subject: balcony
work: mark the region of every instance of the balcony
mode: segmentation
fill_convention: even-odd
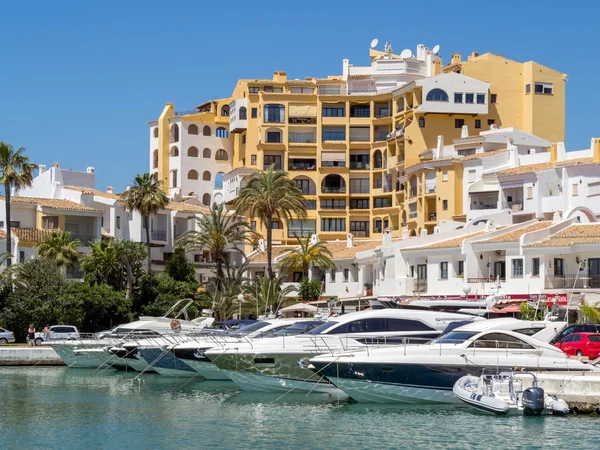
[[[316,200],[303,200],[305,206],[307,210],[316,210]]]
[[[346,187],[344,186],[333,186],[323,185],[322,188],[322,193],[346,193]]]
[[[166,230],[152,230],[151,233],[151,239],[154,240],[166,241],[167,240],[166,236],[167,236]]]
[[[411,187],[409,191],[409,197],[416,197],[417,195],[417,187]]]
[[[288,238],[293,238],[296,236],[301,237],[305,237],[303,238],[309,237],[316,233],[316,229],[306,229],[288,228]]]
[[[360,162],[355,162],[351,161],[350,164],[350,169],[353,170],[370,170],[370,163]]]
[[[433,222],[437,221],[437,213],[435,212],[431,212],[433,213],[429,213],[428,217],[428,221]]]
[[[416,211],[411,211],[413,212],[410,212],[408,217],[410,218],[408,219],[413,219],[417,218],[418,214],[418,212]]]
[[[426,186],[425,190],[425,194],[435,194],[437,190],[436,187],[437,186]]]
[[[385,198],[375,198],[374,205],[374,209],[383,208],[387,208],[392,207],[392,203],[391,199]]]
[[[316,170],[316,159],[296,159],[290,158],[288,165],[288,171],[312,171]]]
[[[326,168],[337,167],[341,168],[345,168],[346,166],[346,162],[344,161],[322,161],[321,163],[321,167]]]
[[[375,141],[386,141],[389,133],[386,131],[376,131],[375,134]]]
[[[470,284],[478,284],[493,283],[504,282],[507,280],[504,278],[499,278],[501,277],[494,278],[493,274],[492,276],[488,277],[473,277],[467,278],[467,283]]]
[[[328,142],[337,141],[345,141],[346,137],[345,136],[345,132],[335,132],[323,131],[322,134],[322,141]]]
[[[427,279],[418,279],[414,280],[414,292],[422,293],[427,292]]]
[[[477,203],[479,204],[471,204],[470,207],[471,210],[488,210],[495,209],[497,208],[497,204],[481,204]]]
[[[318,94],[321,95],[345,95],[346,91],[344,86],[340,85],[320,85],[322,86],[318,86]]]
[[[545,277],[545,289],[587,289],[591,288],[595,289],[600,288],[600,275],[593,275],[582,273],[577,274],[551,275]]]
[[[293,132],[289,132],[288,137],[288,142],[291,143],[316,143],[316,133],[309,133]]]
[[[302,125],[307,124],[311,124],[313,125],[317,123],[317,121],[316,117],[289,117],[288,122],[289,124]]]

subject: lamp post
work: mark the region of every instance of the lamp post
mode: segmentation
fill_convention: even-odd
[[[237,297],[239,305],[239,312],[238,319],[241,319],[241,305],[244,299],[244,296],[241,292]]]

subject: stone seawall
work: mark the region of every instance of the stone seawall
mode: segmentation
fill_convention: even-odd
[[[50,347],[34,347],[2,346],[0,348],[0,366],[37,366],[64,365],[64,363],[55,351]]]

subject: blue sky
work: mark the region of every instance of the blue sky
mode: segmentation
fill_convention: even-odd
[[[431,48],[439,43],[445,64],[451,53],[494,52],[519,61],[534,60],[568,74],[567,93],[567,149],[587,148],[591,136],[600,136],[598,75],[600,68],[598,29],[590,20],[600,14],[600,7],[589,1],[562,3],[549,1],[456,2],[438,1],[401,3],[389,1],[356,1],[334,2],[305,0],[301,2],[248,1],[102,1],[1,2],[0,77],[0,140],[24,147],[35,163],[61,162],[62,167],[83,170],[88,166],[96,167],[98,189],[111,185],[120,190],[139,173],[148,171],[148,121],[157,118],[165,102],[174,101],[177,110],[186,110],[208,99],[228,96],[239,78],[271,77],[274,70],[285,70],[292,79],[340,73],[343,57],[358,65],[368,64],[368,48],[371,38],[392,39],[395,52],[421,43]]]

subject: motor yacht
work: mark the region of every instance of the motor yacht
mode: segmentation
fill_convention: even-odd
[[[458,323],[463,324],[484,319],[467,315],[434,311],[391,308],[384,308],[351,313],[332,318],[324,324],[308,333],[290,337],[280,337],[259,341],[230,343],[205,351],[204,355],[210,359],[216,367],[235,382],[242,390],[269,392],[294,390],[298,391],[331,392],[332,386],[328,380],[310,370],[305,362],[311,357],[324,353],[331,354],[336,352],[361,349],[366,345],[391,345],[405,342],[410,344],[427,342],[439,336],[448,326]]]
[[[492,319],[459,327],[426,345],[406,345],[377,348],[369,348],[359,351],[319,355],[310,359],[310,367],[319,376],[324,376],[349,396],[358,402],[439,403],[454,403],[458,401],[452,390],[455,383],[465,375],[479,376],[484,371],[510,371],[516,368],[528,371],[587,371],[596,370],[593,366],[569,359],[564,353],[546,342],[567,325],[563,322],[530,322],[513,319]]]

